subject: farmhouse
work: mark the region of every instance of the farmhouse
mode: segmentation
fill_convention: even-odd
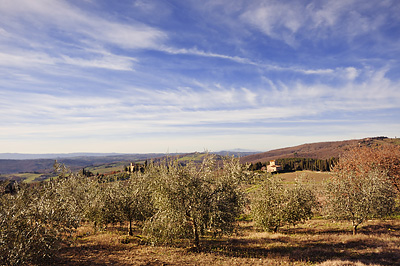
[[[282,170],[281,166],[280,165],[276,165],[275,162],[275,160],[271,160],[269,163],[269,165],[267,165],[267,172],[276,172]]]

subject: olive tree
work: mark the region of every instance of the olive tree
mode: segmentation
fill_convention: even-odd
[[[108,202],[107,206],[114,206],[115,212],[119,221],[128,221],[128,234],[133,236],[133,222],[142,222],[149,218],[153,215],[152,192],[150,187],[151,181],[147,175],[140,172],[136,172],[131,175],[129,179],[115,182],[114,191],[114,199],[106,201]]]
[[[253,198],[251,204],[252,217],[256,225],[264,230],[277,232],[278,228],[286,224],[296,225],[297,223],[302,222],[312,217],[315,209],[318,205],[315,194],[311,188],[304,182],[303,178],[296,179],[293,186],[288,185],[284,186],[282,180],[277,177],[269,177],[260,185]]]
[[[86,199],[83,212],[86,220],[92,222],[95,230],[107,226],[107,224],[112,223],[120,222],[118,213],[117,212],[117,207],[115,206],[118,184],[115,182],[105,181],[96,177],[87,178],[86,182],[83,186],[84,194]]]
[[[51,255],[53,250],[57,248],[59,243],[64,240],[85,220],[94,222],[95,227],[118,221],[125,221],[142,220],[149,216],[150,192],[143,177],[139,174],[130,180],[124,181],[104,180],[93,177],[85,177],[78,174],[73,174],[67,167],[56,162],[54,166],[58,177],[48,181],[31,186],[25,185],[17,185],[11,194],[4,188],[0,188],[0,262],[9,265],[18,265],[28,263],[42,258]]]
[[[178,238],[192,239],[195,246],[199,247],[200,237],[207,232],[220,233],[230,232],[233,228],[233,224],[241,209],[242,194],[239,188],[239,181],[241,174],[241,167],[238,160],[233,158],[217,161],[215,156],[207,155],[199,165],[191,162],[186,165],[182,165],[173,160],[159,165],[151,165],[144,171],[151,174],[154,181],[152,188],[155,213],[146,223],[144,231],[154,242],[170,242]]]
[[[256,225],[264,230],[277,232],[283,221],[284,217],[284,191],[281,180],[279,180],[276,178],[268,178],[261,184],[254,197],[252,200],[251,205],[252,216],[254,221]]]
[[[326,188],[327,205],[326,205],[329,217],[339,220],[347,220],[351,222],[353,227],[353,234],[357,234],[357,227],[367,219],[371,218],[384,217],[390,214],[394,211],[396,194],[395,190],[390,179],[385,171],[381,171],[379,168],[375,168],[361,174],[351,170],[344,169],[334,172]]]
[[[49,253],[53,244],[56,239],[54,232],[43,223],[43,219],[37,215],[38,212],[43,214],[44,209],[42,204],[35,204],[42,200],[37,190],[23,188],[19,187],[17,192],[13,195],[9,194],[2,195],[0,199],[0,260],[6,265],[17,265],[22,264],[39,259]]]
[[[318,209],[319,205],[318,200],[317,202],[316,194],[313,189],[308,182],[305,181],[306,177],[301,177],[296,179],[294,185],[285,191],[285,199],[286,203],[284,215],[284,221],[292,225],[296,225],[297,223],[306,221],[313,217],[314,211]]]
[[[99,182],[93,179],[89,179],[80,175],[74,174],[64,165],[55,162],[54,167],[58,177],[51,180],[33,185],[25,185],[17,184],[12,193],[5,193],[6,189],[0,189],[3,193],[0,196],[0,260],[7,265],[18,265],[28,263],[51,255],[53,250],[57,248],[60,242],[66,240],[74,231],[81,224],[82,220],[91,218],[92,214],[102,212],[103,203],[101,190],[99,188]]]
[[[0,260],[4,263],[10,265],[19,265],[38,260],[51,255],[51,251],[57,248],[59,243],[75,229],[78,227],[82,218],[81,211],[76,203],[75,198],[69,193],[65,193],[68,180],[61,180],[53,181],[35,186],[18,186],[15,194],[4,194],[0,196]]]

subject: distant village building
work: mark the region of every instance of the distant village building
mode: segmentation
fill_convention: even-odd
[[[282,167],[280,165],[276,165],[275,162],[275,160],[271,160],[269,164],[268,166],[267,164],[267,172],[271,172],[269,173],[276,172],[282,170]]]
[[[135,163],[134,165],[131,161],[129,168],[129,172],[132,173],[135,171]]]
[[[141,164],[130,163],[130,166],[126,167],[126,171],[129,173],[133,173],[137,171],[141,171],[142,173],[144,172],[144,168],[145,166]]]

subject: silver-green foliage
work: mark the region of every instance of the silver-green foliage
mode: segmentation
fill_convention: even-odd
[[[54,243],[53,232],[48,232],[48,228],[43,224],[43,220],[38,216],[38,212],[43,214],[44,209],[42,204],[37,204],[37,206],[32,206],[33,202],[41,201],[40,196],[33,192],[23,188],[19,188],[17,194],[13,195],[7,194],[1,196],[0,201],[0,260],[6,265],[18,265],[34,259],[38,259],[39,256],[46,255],[41,251],[47,249]]]
[[[112,184],[114,189],[113,198],[108,200],[107,205],[109,210],[116,215],[117,220],[122,221],[127,221],[129,225],[128,232],[129,235],[133,235],[133,223],[142,222],[151,217],[154,213],[152,200],[151,181],[149,176],[140,172],[136,172],[131,175],[129,179],[115,182]]]
[[[233,231],[235,219],[241,211],[243,197],[239,187],[239,182],[241,175],[241,167],[237,159],[230,158],[218,162],[213,155],[207,155],[200,165],[192,163],[182,166],[176,160],[160,165],[150,165],[146,170],[152,177],[153,182],[152,191],[154,205],[156,212],[146,223],[144,231],[153,242],[171,242],[178,238],[193,239],[195,246],[199,246],[199,237],[207,232],[216,234]]]
[[[129,180],[122,181],[102,180],[95,177],[88,178],[80,175],[73,174],[64,166],[56,162],[54,166],[59,176],[53,180],[32,186],[19,186],[14,194],[6,194],[4,189],[0,189],[0,261],[7,265],[18,265],[37,260],[50,255],[60,241],[64,241],[84,220],[94,222],[95,226],[116,222],[126,222],[142,221],[152,215],[151,191],[149,187],[148,177],[140,174],[132,176]]]
[[[73,196],[69,192],[69,184],[64,180],[56,180],[43,185],[34,187],[18,187],[16,194],[3,194],[0,198],[0,260],[7,265],[18,265],[43,258],[51,254],[51,251],[55,249],[62,236],[68,235],[73,229],[78,227],[82,216]]]
[[[327,202],[326,207],[329,217],[339,220],[347,220],[352,222],[353,230],[354,235],[357,231],[357,227],[367,219],[372,218],[384,217],[392,213],[395,208],[396,193],[388,176],[384,171],[375,168],[368,172],[362,174],[358,174],[354,171],[345,169],[335,172],[327,185],[326,190]]]
[[[284,210],[285,206],[284,201],[284,189],[281,180],[274,178],[268,178],[261,184],[254,197],[252,200],[251,205],[252,216],[254,221],[257,226],[265,230],[272,231],[277,231],[278,227],[280,227],[283,221],[284,217]]]
[[[315,209],[318,205],[315,194],[309,185],[304,182],[302,178],[296,180],[293,186],[288,185],[284,186],[282,180],[276,177],[269,177],[263,182],[255,193],[254,197],[251,203],[252,216],[256,225],[264,230],[277,232],[278,228],[286,224],[296,225],[298,223],[312,218]]]
[[[93,223],[95,229],[104,228],[109,224],[113,224],[119,222],[124,222],[126,221],[121,213],[120,204],[122,195],[125,195],[127,187],[118,180],[108,179],[107,180],[96,177],[91,177],[87,178],[85,177],[80,189],[83,196],[83,210],[82,210],[85,220]]]
[[[305,181],[306,179],[305,177],[301,177],[295,180],[294,186],[287,189],[286,192],[286,209],[284,219],[284,221],[290,224],[295,225],[300,222],[303,222],[313,217],[315,211],[319,206],[315,193],[311,185]]]

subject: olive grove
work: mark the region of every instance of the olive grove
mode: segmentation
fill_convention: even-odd
[[[139,230],[144,242],[155,244],[173,243],[185,240],[199,248],[203,236],[215,237],[234,232],[237,224],[237,220],[248,206],[251,210],[251,216],[256,226],[262,229],[275,232],[284,225],[295,225],[311,218],[320,207],[314,188],[303,176],[290,183],[284,182],[275,175],[260,175],[247,170],[247,166],[240,164],[239,159],[231,157],[218,157],[208,154],[199,162],[181,162],[174,158],[168,158],[163,161],[149,162],[141,170],[110,177],[104,177],[71,173],[65,166],[56,162],[53,166],[58,177],[48,181],[29,185],[16,183],[10,190],[8,182],[0,185],[0,261],[6,265],[19,265],[34,262],[50,256],[60,243],[70,240],[75,230],[84,223],[100,230],[111,224],[119,223],[127,228],[127,234],[132,235]],[[324,206],[329,218],[352,221],[354,234],[359,225],[369,218],[384,217],[394,212],[398,189],[399,171],[399,154],[397,148],[360,148],[349,151],[341,157],[331,172],[330,178],[323,195],[318,195],[318,199],[324,199]]]
[[[229,158],[218,160],[213,156],[207,155],[201,164],[190,163],[183,165],[174,160],[149,164],[144,171],[131,172],[128,178],[111,178],[89,177],[72,173],[63,165],[55,163],[54,167],[58,177],[51,180],[33,185],[17,185],[11,194],[0,188],[0,260],[7,265],[17,265],[40,260],[48,256],[80,226],[84,222],[92,223],[95,228],[103,228],[111,223],[128,223],[128,234],[133,235],[133,225],[143,228],[144,235],[152,242],[164,243],[183,238],[192,239],[195,246],[199,246],[199,238],[206,233],[220,234],[233,231],[235,219],[241,211],[243,194],[239,188],[242,168],[237,159]]]

